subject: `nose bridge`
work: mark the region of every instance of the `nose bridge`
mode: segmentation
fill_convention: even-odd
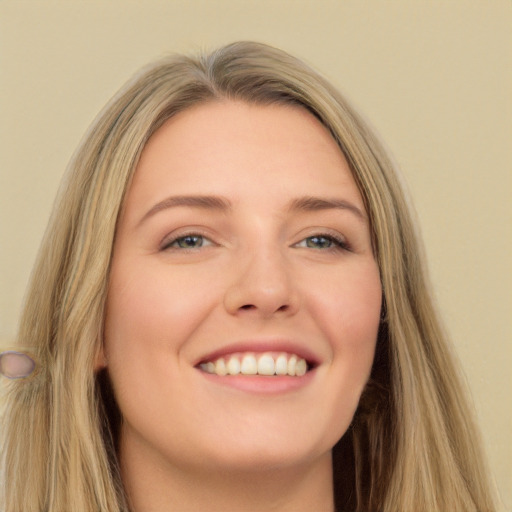
[[[291,312],[295,310],[297,303],[297,296],[293,283],[290,265],[278,244],[264,243],[261,239],[255,246],[246,248],[245,253],[240,259],[240,263],[234,271],[234,279],[226,291],[225,304],[230,313],[235,313],[242,310],[256,312],[264,316],[272,315],[277,312]]]

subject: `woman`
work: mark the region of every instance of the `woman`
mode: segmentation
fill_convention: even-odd
[[[261,44],[236,42],[202,58],[174,56],[145,69],[114,98],[97,120],[75,156],[57,202],[33,276],[18,338],[38,362],[36,374],[8,382],[3,427],[5,497],[2,511],[280,510],[373,511],[493,510],[494,505],[472,416],[454,363],[432,303],[420,248],[406,201],[390,161],[369,128],[330,84],[301,62],[283,52]],[[31,367],[11,371],[10,377],[29,375]]]

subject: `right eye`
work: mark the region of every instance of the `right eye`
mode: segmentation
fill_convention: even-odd
[[[166,242],[162,248],[162,250],[171,249],[198,249],[202,247],[212,245],[212,242],[207,238],[202,235],[196,234],[188,234],[183,236],[178,237]]]

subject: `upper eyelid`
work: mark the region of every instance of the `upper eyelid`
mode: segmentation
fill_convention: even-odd
[[[215,245],[217,243],[215,234],[211,233],[211,230],[197,226],[184,226],[171,231],[164,236],[159,244],[159,248],[161,249],[168,246],[177,240],[189,236],[200,236],[209,241]],[[291,247],[311,237],[325,237],[346,246],[350,247],[351,244],[345,235],[338,230],[333,228],[321,227],[311,227],[302,230],[302,235],[297,235],[296,242],[291,243]]]
[[[299,241],[309,238],[314,237],[323,237],[330,238],[344,242],[348,243],[347,236],[342,233],[336,229],[323,227],[313,227],[302,230],[301,237]]]
[[[332,233],[325,233],[318,232],[320,233],[315,233],[302,238],[297,242],[292,245],[295,246],[311,238],[317,237],[320,238],[325,238],[332,241],[337,244],[341,247],[347,249],[351,247],[349,243],[344,236],[332,234]]]
[[[181,233],[179,231],[181,230],[175,230],[179,232],[175,234],[172,233],[165,236],[159,244],[159,248],[162,250],[168,247],[173,243],[180,239],[185,238],[191,236],[198,236],[209,241],[213,246],[215,243],[212,239],[212,237],[206,234],[199,229],[191,229],[193,230],[188,230]]]

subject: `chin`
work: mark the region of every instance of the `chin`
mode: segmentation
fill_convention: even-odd
[[[269,447],[262,449],[252,446],[242,450],[238,450],[229,454],[225,454],[212,456],[209,466],[216,471],[221,471],[243,473],[248,473],[253,472],[258,473],[262,472],[287,470],[309,464],[314,460],[323,458],[327,455],[330,459],[330,449],[325,453],[304,450],[299,448],[286,450],[274,450]],[[204,458],[201,463],[204,464]]]
[[[217,444],[210,441],[209,449],[202,453],[200,463],[204,465],[207,459],[212,470],[251,472],[284,470],[309,464],[316,460],[330,459],[332,448],[342,434],[331,439],[325,435],[318,435],[317,441],[310,435],[304,435],[297,436],[297,425],[287,433],[274,432],[270,429],[259,433],[252,432],[246,432],[246,436],[232,436],[224,443]]]

